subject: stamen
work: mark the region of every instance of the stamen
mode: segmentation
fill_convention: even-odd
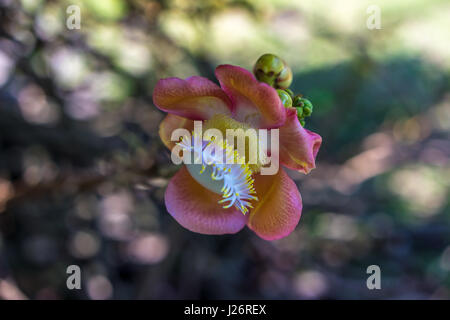
[[[211,187],[211,183],[223,182],[220,191],[223,199],[217,202],[223,204],[223,208],[229,208],[233,205],[245,215],[249,211],[248,207],[252,208],[250,201],[257,201],[256,192],[253,186],[254,180],[252,177],[252,171],[249,166],[242,161],[238,153],[224,141],[212,139],[202,141],[202,147],[197,150],[184,141],[186,138],[177,144],[182,147],[184,151],[190,152],[194,152],[194,157],[201,160],[201,170],[194,172],[190,171],[193,177],[204,186],[214,192],[218,192],[219,188]],[[216,148],[221,149],[225,152],[216,152],[212,154],[204,151],[206,147],[214,142]],[[210,178],[210,182],[205,181],[200,175],[207,169],[211,171]]]

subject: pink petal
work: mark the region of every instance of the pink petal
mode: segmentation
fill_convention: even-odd
[[[277,127],[283,124],[285,120],[285,112],[284,107],[281,102],[275,89],[264,83],[258,82],[252,73],[238,66],[226,65],[221,65],[216,68],[215,72],[216,76],[219,81],[222,88],[229,96],[233,104],[234,118],[239,121],[248,123],[255,127],[264,128],[270,128]]]
[[[280,162],[287,167],[307,174],[311,170],[315,168],[315,159],[322,141],[320,135],[303,128],[299,122],[295,108],[286,108],[287,118],[285,123],[280,129]]]
[[[205,78],[197,76],[193,76],[184,80],[177,78],[168,78],[159,80],[154,89],[153,96],[153,102],[161,110],[194,120],[205,120],[216,114],[222,114],[231,115],[231,103],[228,97],[221,88],[211,81]]]
[[[259,202],[255,203],[255,208],[251,210],[247,226],[262,238],[268,240],[273,240],[282,238],[288,235],[294,230],[298,223],[301,215],[302,207],[302,199],[295,183],[286,173],[282,168],[276,175],[256,175],[254,183]]]
[[[235,208],[223,209],[218,202],[222,198],[221,195],[214,193],[203,187],[192,178],[185,166],[183,166],[170,181],[165,193],[165,202],[168,212],[184,227],[194,232],[205,234],[226,234],[235,233],[241,230],[245,225],[248,218]]]
[[[171,141],[171,137],[172,133],[175,129],[182,128],[192,131],[194,127],[194,122],[192,120],[168,113],[160,124],[159,129],[159,134],[162,141],[167,148],[171,149],[175,146],[175,142]]]

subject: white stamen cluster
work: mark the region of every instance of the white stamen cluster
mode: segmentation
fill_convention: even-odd
[[[218,202],[224,204],[222,208],[228,208],[233,205],[245,215],[250,210],[247,208],[253,208],[250,202],[252,200],[258,200],[253,184],[252,171],[248,165],[242,159],[236,151],[224,141],[216,141],[213,136],[209,140],[202,137],[200,145],[196,147],[194,143],[195,137],[195,133],[190,142],[188,137],[182,138],[178,145],[182,148],[184,152],[193,152],[194,157],[201,166],[200,175],[204,172],[209,165],[212,171],[210,178],[215,181],[223,180],[223,186],[221,190],[223,199]],[[212,152],[205,151],[206,147],[211,147]],[[220,149],[223,152],[213,152]]]

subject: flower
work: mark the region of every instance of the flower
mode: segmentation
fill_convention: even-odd
[[[194,232],[205,234],[227,234],[239,232],[246,225],[263,239],[272,240],[287,236],[294,230],[300,219],[302,208],[302,198],[295,183],[281,167],[275,175],[261,175],[257,166],[252,166],[244,163],[232,165],[217,165],[214,157],[205,158],[201,156],[201,151],[214,141],[202,141],[198,151],[184,140],[178,144],[186,150],[193,151],[200,159],[201,164],[184,165],[169,182],[165,194],[165,204],[168,211],[182,226]],[[186,79],[168,78],[159,80],[153,92],[153,102],[159,109],[168,113],[160,125],[159,134],[164,144],[171,150],[177,143],[170,140],[173,129],[182,128],[192,131],[194,127],[194,120],[201,120],[205,125],[223,130],[229,128],[279,129],[279,141],[280,163],[288,168],[307,173],[315,167],[315,159],[322,140],[320,136],[304,128],[300,123],[295,108],[284,108],[276,90],[268,84],[260,82],[248,71],[238,66],[219,65],[214,72],[221,86],[203,77],[193,76]],[[226,155],[239,158],[239,154],[229,149],[226,143],[222,146]]]

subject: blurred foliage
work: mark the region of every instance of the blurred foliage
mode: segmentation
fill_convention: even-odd
[[[417,298],[450,299],[450,212],[449,208],[450,106],[450,3],[438,0],[376,1],[381,8],[382,30],[367,30],[366,25],[368,1],[349,0],[345,2],[269,0],[188,1],[102,0],[45,1],[41,0],[0,0],[0,298],[62,299],[155,298],[253,298],[298,299]],[[191,233],[178,225],[165,210],[163,199],[165,185],[177,169],[158,137],[157,128],[164,115],[153,106],[151,96],[153,86],[160,77],[202,75],[214,80],[214,66],[227,62],[251,69],[255,59],[265,52],[275,52],[289,63],[294,73],[293,90],[312,100],[315,109],[306,126],[324,137],[316,168],[308,177],[290,171],[302,193],[305,208],[299,226],[287,239],[265,242],[246,229],[235,235],[215,237]],[[83,274],[83,290],[66,290],[66,266],[80,264]],[[382,267],[382,291],[366,289],[366,268],[373,263]],[[81,7],[81,30],[66,29],[67,7],[73,3]]]

